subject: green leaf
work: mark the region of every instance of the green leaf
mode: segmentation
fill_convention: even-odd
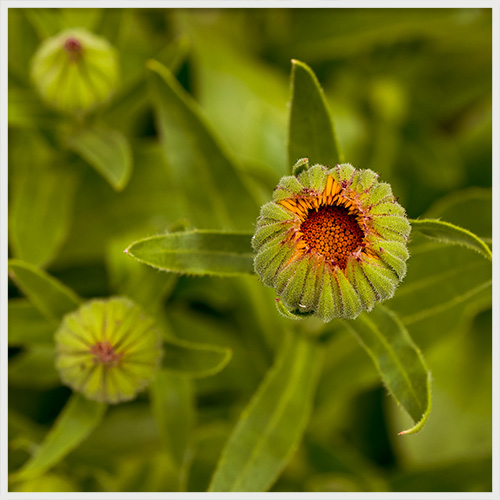
[[[157,61],[149,60],[148,67],[151,71],[151,91],[155,108],[161,141],[167,161],[174,175],[175,182],[184,194],[185,213],[191,213],[190,218],[196,226],[213,227],[215,222],[226,228],[250,229],[258,213],[258,208],[228,154],[215,137],[193,99],[184,91],[168,69]]]
[[[209,491],[265,491],[270,488],[295,451],[309,418],[318,375],[322,362],[322,349],[307,337],[296,334],[289,337],[286,344],[279,354],[278,358],[247,407],[243,412],[223,452],[212,480]]]
[[[130,177],[132,170],[132,152],[127,139],[124,135],[117,131],[98,126],[90,128],[84,128],[78,131],[67,138],[67,147],[78,154],[94,168],[97,172],[103,176],[116,191],[120,191],[124,189]]]
[[[253,273],[253,252],[251,246],[251,234],[230,232],[197,230],[188,232],[179,232],[145,238],[134,243],[124,251],[141,262],[165,271],[204,275],[230,276]]]
[[[32,305],[29,301],[24,299],[10,299],[8,302],[8,346],[21,346],[33,344],[53,344],[54,327],[40,312],[37,308]]]
[[[185,463],[195,421],[194,396],[192,384],[186,377],[172,375],[162,369],[157,374],[149,389],[151,397],[152,411],[156,421],[163,447],[174,459],[178,467],[182,468]]]
[[[72,311],[80,305],[80,299],[73,291],[44,271],[33,265],[19,260],[9,260],[8,264],[9,276],[24,293],[34,306],[50,321],[57,322],[67,313]]]
[[[9,360],[8,371],[9,386],[16,387],[25,387],[41,389],[51,388],[60,385],[60,377],[54,366],[55,358],[55,351],[53,345],[38,345],[30,348],[30,349],[20,353]]]
[[[165,351],[162,362],[163,368],[167,371],[191,377],[204,377],[216,374],[220,371],[228,364],[232,357],[232,350],[228,348],[205,344],[194,343],[177,339],[170,338],[164,341],[164,345]]]
[[[430,240],[416,232],[412,236],[409,248],[411,257],[407,275],[391,301],[391,309],[395,311],[421,347],[426,348],[441,337],[453,334],[455,329],[467,323],[477,312],[491,307],[492,298],[491,294],[492,278],[491,262],[485,259],[480,254],[459,246],[445,246]]]
[[[364,313],[355,320],[346,323],[356,336],[371,358],[380,374],[384,383],[392,395],[414,420],[415,424],[412,428],[403,431],[398,434],[410,434],[419,431],[425,423],[430,412],[431,401],[430,394],[430,375],[421,352],[412,340],[403,324],[396,314],[385,307],[379,305],[370,314]]]
[[[465,229],[444,221],[433,219],[425,219],[421,220],[415,219],[410,219],[412,229],[418,231],[425,236],[429,238],[446,244],[461,245],[480,253],[491,262],[492,258],[492,253],[489,247],[477,236],[473,233]]]
[[[291,93],[292,91],[289,124],[288,147],[288,160],[290,167],[302,158],[309,158],[311,165],[317,163],[329,166],[341,163],[343,159],[337,139],[324,94],[314,73],[306,64],[296,60],[292,60]]]
[[[107,407],[105,404],[95,402],[86,399],[81,395],[73,394],[58,417],[53,426],[35,453],[18,472],[14,473],[11,478],[16,481],[27,480],[44,474],[53,467],[71,451],[79,446],[101,421]]]
[[[17,258],[39,266],[44,266],[53,259],[57,251],[64,240],[70,228],[72,213],[72,208],[77,181],[74,171],[57,168],[31,168],[18,172],[12,185],[12,203],[9,221],[9,234],[13,255]]]

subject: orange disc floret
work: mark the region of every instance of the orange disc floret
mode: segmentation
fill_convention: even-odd
[[[310,248],[337,264],[340,268],[345,269],[347,265],[347,260],[350,254],[357,250],[362,245],[364,235],[355,218],[346,208],[339,206],[325,206],[316,211],[310,211],[306,219],[301,225],[300,229],[303,234],[304,239]]]

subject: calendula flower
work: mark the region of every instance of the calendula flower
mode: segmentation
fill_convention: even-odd
[[[67,315],[55,335],[57,356],[56,367],[64,384],[82,393],[90,399],[110,403],[116,403],[131,399],[151,381],[159,365],[162,353],[159,333],[152,319],[145,315],[142,309],[126,298],[117,297],[106,300],[95,300],[85,303],[77,310]]]
[[[370,311],[376,303],[392,297],[397,286],[406,274],[406,262],[408,258],[407,243],[411,228],[403,208],[397,203],[389,184],[378,182],[378,174],[370,170],[357,170],[349,164],[343,164],[330,168],[320,165],[309,167],[307,159],[298,162],[294,170],[299,174],[282,178],[273,194],[273,200],[262,207],[252,244],[255,251],[255,270],[264,284],[275,288],[281,302],[293,316],[316,315],[325,322],[335,318],[354,319],[363,311]]]
[[[118,82],[118,62],[115,50],[106,40],[84,29],[79,28],[68,30],[45,40],[41,45],[34,56],[31,65],[31,78],[37,90],[45,102],[50,106],[64,112],[82,114],[107,101],[115,90]]]

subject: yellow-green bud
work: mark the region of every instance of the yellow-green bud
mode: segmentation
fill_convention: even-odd
[[[83,114],[108,100],[116,89],[118,82],[119,69],[116,51],[105,39],[80,28],[75,28],[63,32],[53,37],[44,40],[35,54],[31,63],[31,77],[34,85],[44,101],[50,106],[60,111],[75,114]]]
[[[133,399],[139,391],[146,387],[154,376],[159,365],[162,353],[159,333],[152,319],[145,314],[141,308],[126,298],[115,297],[107,300],[93,300],[85,303],[77,310],[65,316],[59,329],[55,335],[57,355],[55,364],[63,383],[80,392],[90,399],[110,403],[115,403]]]

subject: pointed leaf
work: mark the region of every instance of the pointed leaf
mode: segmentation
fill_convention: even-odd
[[[12,185],[12,204],[9,216],[9,234],[12,250],[15,257],[39,266],[44,266],[53,259],[59,247],[63,242],[68,232],[71,220],[73,202],[77,179],[74,171],[52,168],[34,168],[17,174]]]
[[[198,378],[213,375],[222,370],[229,362],[232,356],[232,349],[213,345],[190,342],[178,339],[170,338],[164,341],[164,347],[165,351],[162,362],[163,368],[169,372],[180,374],[185,376]]]
[[[161,140],[167,160],[177,184],[184,194],[185,211],[191,215],[190,219],[198,226],[213,227],[216,222],[222,227],[250,229],[258,213],[258,208],[232,162],[227,152],[216,139],[192,98],[184,91],[168,69],[156,61],[151,60],[147,63],[151,73],[151,88]]]
[[[67,147],[78,154],[102,175],[116,191],[121,191],[127,184],[131,174],[132,168],[132,152],[128,141],[124,135],[117,131],[101,127],[95,127],[91,128],[84,128],[67,138]]]
[[[398,434],[410,434],[419,431],[425,423],[430,412],[430,374],[427,368],[421,352],[412,340],[403,324],[395,313],[384,307],[379,305],[370,314],[364,313],[354,321],[346,322],[346,324],[356,336],[371,358],[380,374],[384,383],[392,395],[403,407],[415,422],[415,426],[410,429],[401,432]]]
[[[446,244],[461,245],[473,250],[481,254],[490,261],[492,260],[492,252],[486,243],[473,233],[468,230],[444,221],[433,219],[425,219],[421,220],[413,219],[410,220],[413,230],[419,231],[420,233],[429,238]]]
[[[288,147],[288,160],[290,167],[302,158],[309,158],[311,166],[316,163],[331,166],[342,162],[342,156],[324,94],[314,73],[306,64],[296,60],[292,60],[291,92],[292,92],[289,124]]]
[[[213,275],[228,276],[253,273],[253,252],[251,246],[251,235],[243,233],[229,233],[218,231],[201,231],[179,232],[142,239],[129,246],[125,252],[142,262],[165,271],[185,273],[200,275]]]
[[[100,422],[105,412],[107,405],[88,400],[78,394],[73,394],[66,404],[53,426],[36,452],[21,469],[12,476],[13,480],[17,481],[30,479],[45,474],[83,441],[84,441]]]
[[[45,272],[33,265],[19,260],[9,260],[8,265],[9,275],[29,299],[34,306],[49,320],[57,322],[67,313],[77,308],[80,304],[80,299],[72,290]]]
[[[243,412],[225,448],[213,477],[209,490],[213,492],[244,491],[265,491],[269,489],[291,457],[297,446],[308,421],[322,358],[322,348],[308,338],[297,334],[288,338],[288,342],[279,354],[278,358],[247,407]]]

